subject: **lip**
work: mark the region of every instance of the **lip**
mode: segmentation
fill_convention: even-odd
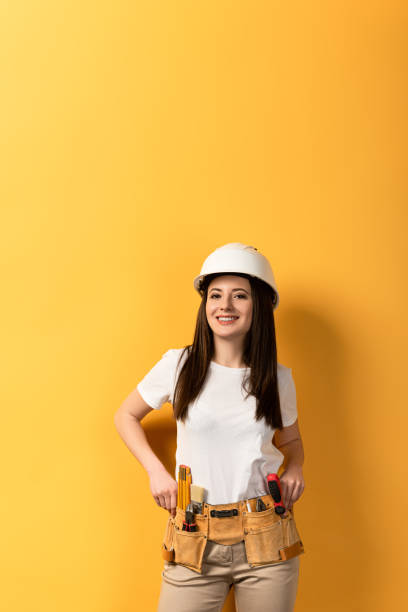
[[[234,316],[234,319],[227,321],[222,321],[218,318],[220,317],[216,317],[218,323],[222,326],[227,326],[231,325],[236,322],[239,318],[238,316],[234,315],[219,315],[222,316]]]

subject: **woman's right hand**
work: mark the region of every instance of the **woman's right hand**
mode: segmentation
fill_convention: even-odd
[[[177,481],[164,469],[159,469],[149,475],[150,481],[150,489],[154,499],[159,506],[168,510],[174,518],[176,511],[178,487]]]

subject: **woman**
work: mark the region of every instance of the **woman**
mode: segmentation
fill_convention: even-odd
[[[292,612],[295,603],[299,572],[299,556],[304,550],[294,519],[293,506],[305,489],[302,472],[303,448],[297,420],[296,392],[291,369],[277,362],[276,342],[273,311],[280,302],[273,273],[268,261],[256,248],[239,243],[230,243],[217,249],[207,257],[198,276],[194,280],[194,286],[201,296],[193,344],[179,349],[169,349],[140,382],[123,404],[115,417],[117,429],[127,445],[148,472],[152,494],[157,504],[169,511],[163,546],[164,566],[158,612],[213,612],[221,610],[229,590],[233,584],[237,612],[265,611]],[[176,480],[171,476],[150,448],[140,424],[140,419],[152,409],[159,409],[167,400],[172,403],[177,425]],[[182,530],[187,515],[177,502],[179,465],[187,465],[191,469],[192,483],[204,488],[205,495],[201,510],[195,516],[197,531]],[[278,513],[268,487],[267,474],[276,474],[283,462],[285,470],[280,478],[284,514]]]

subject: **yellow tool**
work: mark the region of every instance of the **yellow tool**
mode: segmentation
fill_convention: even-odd
[[[179,465],[178,484],[178,496],[177,503],[178,507],[184,510],[186,509],[191,500],[191,495],[190,488],[192,480],[191,470],[189,466],[183,465]]]

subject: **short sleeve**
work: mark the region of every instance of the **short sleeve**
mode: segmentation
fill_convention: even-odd
[[[291,368],[287,368],[285,375],[285,379],[282,386],[282,390],[280,392],[280,399],[282,422],[284,427],[291,425],[295,422],[298,416],[297,409],[297,404],[296,389]]]
[[[160,409],[163,404],[169,401],[172,396],[176,361],[173,348],[163,354],[161,358],[136,386],[136,387],[146,403],[154,409]]]

